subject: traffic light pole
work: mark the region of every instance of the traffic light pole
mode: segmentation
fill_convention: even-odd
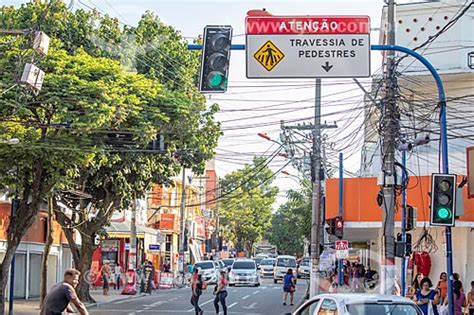
[[[402,172],[402,182],[404,186],[402,190],[402,210],[401,227],[402,241],[405,245],[405,253],[406,251],[406,228],[407,222],[406,224],[407,210],[406,183],[407,181],[406,172]],[[406,257],[403,255],[401,265],[401,295],[404,296],[406,295]],[[402,150],[402,164],[404,169],[406,169],[406,150]]]
[[[339,217],[343,218],[343,186],[344,188],[343,179],[343,152],[339,153],[339,206],[338,213]],[[343,284],[343,259],[339,257],[338,262],[338,282],[340,288]]]

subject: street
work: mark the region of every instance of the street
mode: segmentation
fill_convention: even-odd
[[[282,283],[274,284],[272,279],[263,279],[261,287],[247,287],[241,286],[228,288],[229,295],[226,300],[229,314],[287,314],[291,312],[301,300],[306,290],[308,280],[300,279],[298,281],[294,300],[295,306],[289,306],[289,298],[287,306],[282,305]],[[91,310],[91,314],[97,315],[114,314],[120,315],[145,314],[189,314],[195,312],[190,303],[190,289],[188,288],[174,290],[162,290],[156,291],[150,296],[108,304]],[[215,314],[213,303],[214,297],[212,293],[213,286],[209,286],[204,292],[200,300],[200,306],[204,310],[204,314]]]

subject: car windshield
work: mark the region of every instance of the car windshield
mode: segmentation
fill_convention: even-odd
[[[227,266],[231,266],[234,262],[234,260],[232,259],[227,259],[223,260],[223,261],[226,267]]]
[[[204,269],[213,269],[215,268],[213,262],[209,261],[210,262],[199,262],[195,264],[195,268]]]
[[[278,258],[277,261],[277,266],[280,267],[291,267],[295,268],[296,266],[296,260],[291,258]]]
[[[235,261],[232,267],[234,269],[255,269],[255,263],[252,261]]]
[[[380,314],[389,315],[417,315],[421,314],[413,305],[409,304],[381,304],[361,303],[359,304],[350,304],[346,305],[348,312],[352,315],[382,315]]]
[[[300,266],[309,266],[309,261],[304,260],[300,262]]]
[[[266,265],[273,266],[274,264],[274,260],[268,259],[263,259],[260,263],[260,265]]]

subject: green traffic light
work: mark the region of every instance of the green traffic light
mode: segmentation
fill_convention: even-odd
[[[216,72],[212,72],[210,76],[209,77],[209,86],[213,88],[217,88],[221,86],[224,80],[224,76],[220,73]]]
[[[439,208],[437,211],[437,217],[443,220],[447,219],[451,217],[451,211],[449,209],[445,208]]]

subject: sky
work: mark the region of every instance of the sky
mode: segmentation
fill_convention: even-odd
[[[275,79],[271,80],[246,79],[245,70],[245,51],[232,51],[231,58],[229,84],[227,93],[209,96],[209,102],[218,102],[222,111],[217,115],[225,135],[220,139],[216,159],[216,171],[220,177],[240,167],[257,155],[271,155],[279,148],[280,120],[292,120],[292,124],[310,122],[314,112],[314,79],[304,80]],[[368,15],[371,20],[371,44],[377,44],[382,9],[384,4],[383,0],[315,0],[311,1],[293,0],[262,1],[256,0],[185,1],[179,0],[168,1],[158,0],[66,0],[71,2],[74,8],[95,8],[99,11],[116,17],[125,24],[136,25],[142,13],[148,10],[155,12],[161,20],[179,30],[184,37],[191,41],[203,32],[204,25],[231,25],[233,29],[233,44],[245,44],[244,21],[248,10],[265,8],[274,15]],[[360,166],[360,151],[362,136],[360,127],[363,121],[363,112],[362,105],[363,93],[351,79],[323,79],[322,84],[322,121],[331,124],[335,122],[339,128],[326,131],[328,144],[326,152],[329,164],[337,165],[338,152],[345,152],[344,169],[351,173],[356,173]],[[280,187],[279,203],[283,202],[286,190],[297,187],[297,172],[284,157],[277,157],[268,165],[275,171],[284,168],[290,175],[279,174],[274,183]],[[373,74],[381,65],[381,52],[371,52],[371,69]],[[26,1],[0,0],[0,4],[12,4],[17,5]],[[368,90],[371,82],[370,78],[363,78],[359,80]],[[267,133],[273,141],[269,141],[258,137],[257,133]]]

